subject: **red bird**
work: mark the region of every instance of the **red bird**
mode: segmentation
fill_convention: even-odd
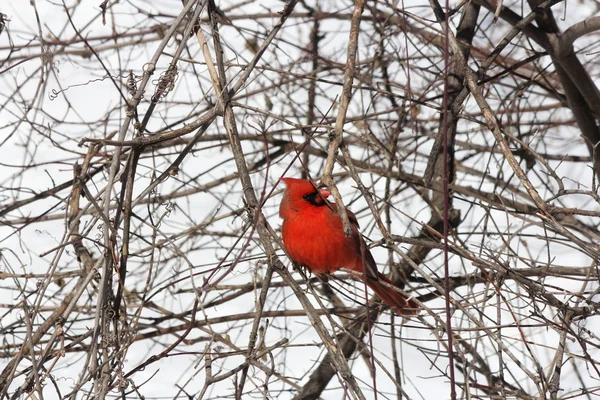
[[[378,272],[376,263],[364,240],[358,230],[357,218],[350,210],[346,209],[351,224],[352,232],[350,237],[345,236],[342,220],[337,211],[336,204],[325,199],[331,194],[326,188],[317,188],[308,180],[289,178],[281,178],[287,186],[278,213],[283,220],[282,236],[285,249],[292,260],[296,263],[307,268],[316,275],[331,274],[342,267],[360,273],[359,277],[387,304],[399,314],[407,316],[417,314],[419,309],[417,303],[392,288],[396,285],[385,276]],[[383,281],[393,287],[384,286]]]

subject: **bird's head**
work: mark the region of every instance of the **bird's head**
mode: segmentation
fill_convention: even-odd
[[[328,203],[327,199],[331,194],[327,188],[323,187],[318,187],[308,180],[293,178],[282,178],[282,180],[286,186],[286,187],[280,209],[280,215],[284,218],[290,212],[297,212],[310,206],[317,207],[323,206]]]

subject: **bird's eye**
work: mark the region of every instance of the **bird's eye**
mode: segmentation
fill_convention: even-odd
[[[316,192],[311,192],[313,193],[308,193],[302,196],[304,200],[311,202],[312,202],[318,197],[318,193]]]

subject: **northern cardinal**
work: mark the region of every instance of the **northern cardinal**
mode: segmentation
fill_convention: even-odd
[[[324,187],[317,188],[308,180],[292,178],[282,178],[286,188],[278,213],[283,220],[282,237],[285,249],[292,260],[296,263],[307,268],[316,275],[331,274],[342,267],[359,273],[359,277],[387,304],[399,314],[407,316],[417,314],[419,309],[417,303],[394,289],[395,284],[382,274],[378,272],[376,263],[364,240],[358,230],[357,218],[350,210],[346,209],[351,225],[352,231],[350,237],[345,236],[342,220],[338,213],[336,204],[327,200],[331,193]],[[393,287],[384,286],[383,281]]]

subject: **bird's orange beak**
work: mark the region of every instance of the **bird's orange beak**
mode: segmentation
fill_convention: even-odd
[[[322,186],[318,188],[317,188],[321,196],[326,199],[327,198],[331,195],[331,193],[326,187]]]

